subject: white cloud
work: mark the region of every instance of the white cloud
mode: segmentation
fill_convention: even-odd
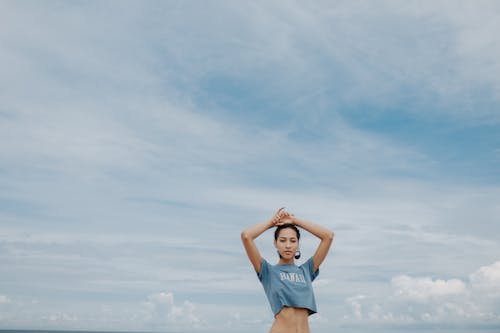
[[[271,99],[285,96],[309,110],[311,105],[319,105],[333,95],[336,101],[352,104],[361,100],[388,107],[393,106],[395,99],[401,99],[406,106],[423,117],[440,113],[467,120],[485,117],[498,120],[497,108],[482,107],[472,109],[484,95],[474,93],[474,87],[484,88],[485,94],[492,90],[495,101],[499,98],[500,48],[496,34],[500,27],[495,14],[499,11],[498,3],[491,1],[479,5],[462,2],[458,5],[446,1],[423,4],[416,2],[395,3],[391,0],[376,3],[329,2],[317,3],[289,2],[285,3],[253,2],[249,5],[227,4],[223,7],[183,4],[170,21],[172,33],[167,32],[170,43],[167,62],[175,64],[174,74],[181,67],[182,77],[193,85],[210,77],[259,78],[269,87],[260,99]],[[203,27],[203,32],[197,31],[196,26]]]
[[[500,302],[500,295],[495,293],[498,287],[498,262],[488,266],[482,267],[471,275],[471,286],[459,279],[432,279],[428,277],[411,277],[403,275],[396,276],[391,279],[390,294],[374,293],[367,295],[362,294],[349,297],[344,300],[350,306],[350,312],[344,315],[343,320],[354,325],[371,323],[379,325],[390,325],[394,324],[407,325],[437,324],[444,325],[468,325],[478,327],[482,325],[500,325],[500,313],[497,306]],[[490,299],[485,298],[483,292],[489,292]]]
[[[336,110],[329,104],[365,101],[393,105],[403,87],[408,92],[404,105],[437,99],[445,104],[465,95],[465,108],[477,102],[469,92],[498,86],[500,50],[496,41],[499,27],[496,2],[412,4],[341,2],[257,2],[216,6],[178,1],[174,6],[164,3],[154,10],[130,3],[123,7],[108,4],[46,5],[1,2],[0,54],[2,103],[0,107],[0,148],[2,196],[40,206],[41,215],[26,218],[1,211],[0,259],[8,263],[0,272],[20,288],[44,288],[32,310],[23,312],[25,318],[44,318],[40,325],[54,318],[75,326],[75,320],[113,329],[106,316],[93,313],[98,299],[70,312],[60,311],[74,300],[46,307],[53,288],[62,293],[74,290],[144,295],[168,282],[171,291],[152,294],[141,306],[144,316],[133,317],[138,329],[203,325],[208,312],[216,330],[218,315],[196,301],[175,302],[174,296],[187,291],[214,298],[212,308],[235,301],[219,291],[260,295],[265,303],[261,288],[242,251],[237,232],[284,202],[294,211],[333,228],[343,225],[335,241],[335,260],[328,259],[316,286],[319,294],[333,294],[337,287],[349,293],[356,289],[341,277],[366,266],[377,280],[379,267],[387,272],[417,270],[425,277],[394,276],[386,300],[363,293],[346,299],[355,319],[386,323],[445,322],[459,316],[473,320],[495,320],[495,302],[499,294],[497,263],[470,274],[471,289],[462,280],[427,278],[429,270],[449,275],[498,250],[499,190],[394,180],[393,173],[431,173],[437,161],[412,147],[353,128],[337,117],[325,119],[318,110]],[[257,80],[263,89],[250,92],[266,107],[281,108],[280,100],[290,101],[291,110],[284,110],[294,121],[259,124],[236,117],[231,109],[222,110],[212,96],[200,103],[204,80],[226,76],[237,81]],[[266,306],[248,307],[223,320],[233,329],[268,324]],[[138,306],[109,304],[115,322],[129,323]],[[295,139],[303,125],[321,136],[313,143]],[[459,108],[416,108],[418,112],[464,112]],[[459,246],[469,246],[468,258],[450,258]],[[498,108],[475,108],[475,113],[491,116]],[[258,239],[267,253],[274,254],[270,240]],[[421,254],[429,246],[440,247],[435,257]],[[312,252],[316,243],[305,237],[304,252]],[[15,301],[0,295],[0,304],[11,307]],[[191,208],[179,212],[176,208],[184,203]],[[481,221],[470,231],[470,220]],[[442,265],[439,256],[446,256],[448,265]],[[320,326],[329,315],[316,319]],[[224,305],[229,313],[236,305]],[[432,230],[441,223],[445,230]],[[229,264],[235,271],[223,271]],[[363,282],[367,290],[374,284]],[[403,261],[394,253],[406,255]]]
[[[361,301],[367,297],[364,295],[355,295],[357,296],[353,296],[346,299],[346,303],[350,306],[355,318],[360,319],[362,318],[363,314],[362,304]]]
[[[500,261],[499,261],[487,266],[483,266],[469,276],[472,288],[474,292],[478,292],[487,297],[496,298],[500,298]]]
[[[0,304],[6,304],[11,303],[11,299],[8,297],[4,295],[0,295]]]
[[[43,315],[40,317],[40,321],[45,322],[49,325],[52,326],[56,326],[63,327],[67,325],[71,325],[72,322],[78,322],[78,316],[74,314],[70,314],[65,312],[56,311],[46,315]]]
[[[466,289],[465,283],[457,279],[444,280],[438,279],[435,281],[428,277],[418,278],[413,278],[405,275],[401,275],[392,278],[391,283],[394,293],[397,297],[417,301],[426,301],[430,299],[444,297],[452,295],[459,295],[465,293]]]
[[[196,313],[196,306],[192,303],[186,300],[181,305],[175,304],[173,292],[160,292],[149,296],[148,297],[147,301],[143,303],[143,306],[146,310],[148,317],[146,321],[147,325],[150,325],[156,329],[161,328],[177,328],[181,327],[188,328],[198,328],[204,325],[203,323],[198,317]]]

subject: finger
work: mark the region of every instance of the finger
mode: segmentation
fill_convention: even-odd
[[[286,216],[290,214],[287,210],[282,210],[281,213],[282,215]]]
[[[280,208],[280,210],[279,208],[273,216],[273,218],[279,218],[280,216],[280,214],[283,208]]]

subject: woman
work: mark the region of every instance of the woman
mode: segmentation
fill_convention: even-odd
[[[275,317],[270,333],[286,333],[290,332],[303,333],[310,333],[308,319],[309,315],[316,313],[316,306],[311,283],[319,273],[319,267],[327,255],[335,234],[328,229],[313,223],[298,218],[287,212],[284,208],[280,208],[271,219],[266,222],[258,224],[248,228],[242,232],[241,237],[248,256],[263,286]],[[253,240],[272,227],[276,227],[274,244],[280,257],[277,265],[271,265],[262,257]],[[300,266],[295,265],[295,259],[300,258],[299,242],[300,234],[297,226],[317,236],[321,241],[313,256]]]

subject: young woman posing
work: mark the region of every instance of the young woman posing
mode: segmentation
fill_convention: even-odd
[[[325,227],[300,219],[280,208],[271,219],[266,222],[255,225],[244,230],[241,236],[247,254],[263,286],[275,318],[270,333],[310,333],[308,316],[317,312],[314,295],[311,283],[319,273],[319,267],[327,255],[335,234]],[[272,265],[262,258],[253,240],[272,227],[277,227],[274,236],[274,243],[280,259],[276,265]],[[299,242],[300,234],[298,226],[318,237],[321,241],[313,256],[300,266],[295,265],[295,259],[300,258]]]

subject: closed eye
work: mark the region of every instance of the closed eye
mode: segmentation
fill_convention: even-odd
[[[290,240],[293,244],[294,243],[297,241],[295,238],[290,238]],[[280,242],[284,242],[288,239],[284,238],[280,238],[279,240]]]

